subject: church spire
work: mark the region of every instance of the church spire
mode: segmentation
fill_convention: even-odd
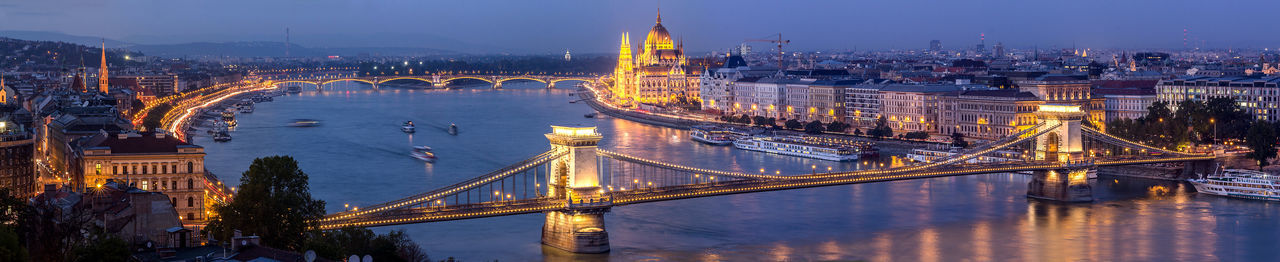
[[[100,67],[100,71],[98,77],[99,86],[98,87],[99,91],[103,93],[108,93],[108,72],[106,56],[105,39],[103,39],[102,46],[101,62]]]
[[[656,23],[660,24],[662,22],[660,10],[660,8],[659,6],[657,14]]]

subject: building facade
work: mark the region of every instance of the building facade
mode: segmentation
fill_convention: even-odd
[[[1079,105],[1083,109],[1087,111],[1089,122],[1100,129],[1104,129],[1106,118],[1104,98],[1092,98],[1091,83],[1087,75],[1075,75],[1047,74],[1029,80],[1017,81],[1019,89],[1024,92],[1029,92],[1044,101],[1049,103]]]
[[[34,197],[39,187],[34,162],[34,137],[20,124],[12,122],[0,117],[0,188],[8,189],[11,196],[22,198]]]
[[[82,148],[83,152],[82,166],[85,171],[85,182],[88,187],[98,188],[109,180],[120,181],[143,190],[158,192],[167,195],[184,224],[204,224],[210,211],[209,190],[203,163],[205,154],[202,147],[190,144],[161,132],[141,133],[128,132],[113,134],[102,133],[86,140]]]
[[[850,86],[844,89],[845,120],[847,124],[855,128],[863,129],[874,126],[876,120],[880,117],[881,99],[880,89],[885,85],[863,84]]]
[[[659,14],[642,47],[642,52],[631,59],[629,36],[624,33],[622,46],[620,48],[618,65],[615,69],[615,97],[624,101],[659,105],[676,104],[700,104],[698,76],[687,74],[687,60],[684,54],[683,45],[672,40],[668,31],[661,23],[661,15]]]
[[[1156,87],[1156,100],[1169,103],[1172,110],[1176,110],[1177,104],[1184,100],[1206,102],[1210,99],[1222,97],[1235,99],[1240,108],[1250,113],[1256,120],[1265,121],[1276,121],[1280,119],[1280,90],[1277,86],[1280,82],[1280,77],[1191,77],[1187,78],[1160,81]]]
[[[937,133],[938,115],[938,107],[937,103],[940,96],[950,92],[955,92],[961,90],[962,86],[952,85],[914,85],[892,84],[880,88],[881,103],[881,113],[887,120],[896,135],[909,132],[923,131],[933,133]]]
[[[1043,102],[1031,93],[1008,89],[1002,90],[965,90],[940,96],[938,104],[939,120],[938,133],[944,135],[959,133],[967,137],[992,140],[1006,137],[1015,133],[1029,128],[1037,124],[1038,120],[1034,114]]]

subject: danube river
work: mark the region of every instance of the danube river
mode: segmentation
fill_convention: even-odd
[[[982,261],[1000,260],[1097,261],[1272,261],[1280,256],[1280,203],[1231,199],[1195,194],[1188,184],[1104,177],[1093,183],[1096,201],[1089,204],[1062,204],[1028,200],[1025,196],[1028,175],[992,174],[733,195],[623,206],[605,215],[613,252],[602,255],[573,255],[539,245],[543,216],[536,214],[378,228],[377,232],[402,228],[435,259],[494,260],[514,261],[583,259],[588,260],[729,261],[760,260]],[[378,91],[354,85],[279,97],[272,102],[258,104],[254,113],[240,115],[233,142],[215,143],[201,136],[193,141],[207,149],[206,166],[233,186],[254,157],[274,155],[292,155],[309,176],[313,197],[326,201],[329,212],[342,211],[344,203],[364,207],[462,181],[544,151],[550,146],[542,134],[550,131],[549,125],[596,125],[605,137],[600,147],[633,155],[699,167],[758,173],[760,169],[787,174],[810,173],[812,167],[850,170],[862,167],[862,163],[839,163],[749,152],[691,142],[686,131],[646,125],[610,118],[587,119],[588,105],[571,102],[570,89],[540,89],[541,83],[507,83],[504,90],[474,89],[438,90],[385,89]],[[425,164],[406,155],[411,145],[430,145],[440,157],[436,164]],[[295,118],[320,119],[322,127],[292,128],[285,125]],[[398,125],[409,119],[418,124],[417,134],[402,134]],[[457,136],[448,135],[444,129],[453,122],[461,129]]]

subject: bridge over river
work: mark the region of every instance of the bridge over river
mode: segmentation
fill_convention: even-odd
[[[370,227],[422,223],[535,213],[546,214],[541,243],[575,253],[601,253],[609,251],[609,239],[603,215],[613,208],[636,204],[683,199],[840,185],[993,173],[1020,172],[1033,174],[1026,193],[1028,197],[1067,202],[1091,202],[1093,193],[1086,174],[1097,167],[1179,162],[1187,162],[1185,172],[1202,172],[1212,168],[1214,156],[1169,151],[1121,139],[1081,125],[1084,114],[1077,105],[1041,105],[1038,124],[1002,139],[990,142],[933,162],[885,169],[788,175],[782,174],[746,173],[687,166],[596,148],[603,137],[594,127],[552,127],[552,132],[545,135],[550,142],[549,150],[497,170],[451,185],[385,203],[327,215],[317,223],[319,228]],[[1008,158],[1009,151],[1024,152],[1023,157]],[[370,80],[375,83],[387,80]]]

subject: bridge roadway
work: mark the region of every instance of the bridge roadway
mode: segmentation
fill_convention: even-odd
[[[1078,167],[1128,165],[1206,160],[1213,160],[1214,156],[1142,157],[1134,156],[1115,156],[1101,158],[1091,162],[1062,163],[1054,161],[1034,161],[987,163],[958,164],[920,170],[911,170],[903,168],[892,169],[826,173],[763,179],[753,179],[613,191],[605,192],[601,198],[572,203],[562,198],[543,197],[530,199],[448,206],[401,208],[347,218],[339,218],[320,222],[320,228],[329,229],[355,226],[366,227],[396,225],[536,213],[560,210],[591,209],[607,209],[615,206],[684,199],[770,191],[891,181],[982,174],[1050,170]]]
[[[597,76],[541,75],[467,75],[422,75],[400,76],[350,76],[330,77],[300,78],[266,79],[276,84],[302,83],[320,86],[331,83],[347,81],[367,83],[374,86],[396,80],[414,80],[429,83],[434,86],[443,87],[452,81],[466,79],[478,80],[494,84],[494,88],[501,88],[502,83],[509,81],[520,80],[534,81],[546,84],[549,88],[560,82],[569,81],[579,81],[591,83],[599,81]]]

